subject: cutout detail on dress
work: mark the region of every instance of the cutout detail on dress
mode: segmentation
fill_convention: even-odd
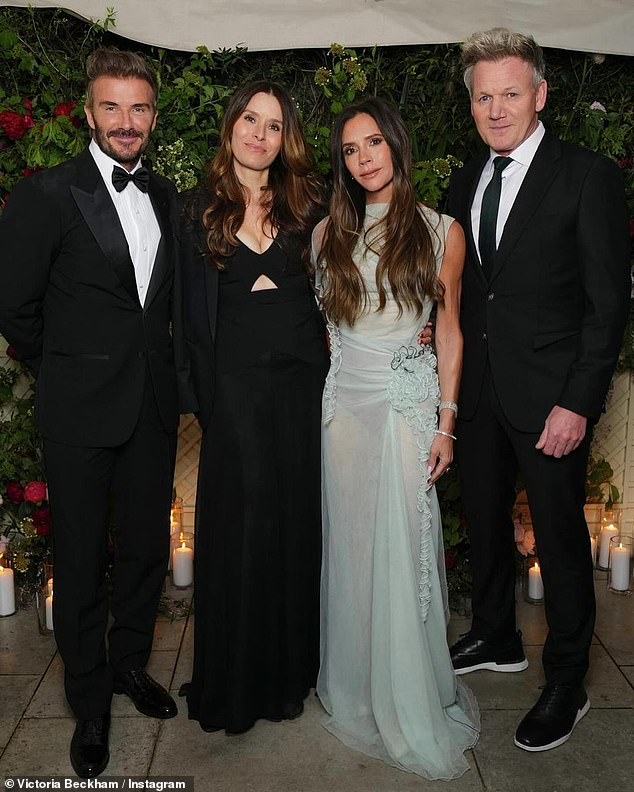
[[[278,287],[267,275],[261,274],[256,280],[251,288],[251,292],[266,290],[277,289]]]

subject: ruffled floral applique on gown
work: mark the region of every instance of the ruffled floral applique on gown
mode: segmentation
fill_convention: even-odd
[[[440,394],[434,352],[417,344],[417,335],[428,319],[433,303],[427,303],[422,317],[406,311],[400,316],[392,298],[381,313],[373,309],[378,300],[375,278],[377,256],[360,241],[354,254],[373,306],[352,326],[330,324],[331,363],[323,398],[323,502],[324,536],[321,593],[321,664],[316,692],[330,716],[324,726],[348,746],[429,779],[455,779],[469,768],[464,752],[477,742],[480,715],[474,697],[453,671],[446,639],[448,612],[441,521],[435,489],[426,490],[428,454],[436,426]],[[422,208],[436,241],[436,258],[440,268],[446,235],[453,219]],[[366,229],[371,229],[387,210],[387,204],[367,206]]]

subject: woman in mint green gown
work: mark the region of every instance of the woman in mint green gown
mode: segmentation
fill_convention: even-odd
[[[463,230],[451,219],[417,203],[410,178],[411,152],[407,131],[398,113],[380,100],[368,99],[346,110],[337,121],[332,141],[334,185],[329,216],[314,230],[313,249],[319,290],[329,324],[331,363],[323,399],[323,503],[324,541],[321,594],[321,664],[316,692],[329,715],[325,727],[350,747],[432,780],[459,777],[469,767],[464,753],[477,742],[480,715],[471,692],[454,674],[445,637],[448,614],[440,516],[434,483],[451,463],[462,345],[459,323],[459,292],[464,253]],[[418,345],[418,334],[436,303],[436,352]]]

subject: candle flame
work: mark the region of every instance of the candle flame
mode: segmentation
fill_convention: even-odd
[[[185,549],[186,547],[186,543],[187,542],[183,541],[181,547],[181,549]]]

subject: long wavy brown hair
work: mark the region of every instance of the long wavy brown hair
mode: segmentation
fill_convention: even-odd
[[[376,277],[379,299],[378,311],[385,309],[388,287],[402,315],[404,307],[421,315],[426,296],[442,302],[444,290],[437,276],[432,236],[434,232],[420,212],[411,177],[412,153],[408,131],[398,111],[381,99],[372,97],[362,100],[346,108],[336,119],[331,140],[331,157],[333,173],[333,189],[326,228],[318,257],[319,265],[324,266],[327,274],[323,304],[327,314],[334,322],[345,321],[351,326],[368,307],[368,295],[358,267],[351,256],[360,237],[379,255]],[[388,211],[378,228],[372,228],[371,243],[363,229],[366,210],[366,193],[352,177],[345,166],[342,143],[344,126],[349,120],[362,113],[372,117],[390,149],[393,168],[392,195]]]
[[[253,96],[258,93],[269,93],[279,101],[282,111],[282,142],[280,152],[270,167],[266,198],[267,221],[275,234],[280,232],[300,238],[304,251],[304,259],[307,264],[310,233],[317,221],[324,213],[321,185],[314,171],[311,154],[303,134],[298,112],[290,95],[284,87],[272,81],[263,80],[248,83],[235,91],[230,100],[222,120],[218,150],[207,169],[205,189],[210,202],[203,213],[202,222],[207,234],[207,241],[211,262],[219,269],[223,269],[227,260],[234,252],[239,243],[236,235],[244,220],[246,206],[245,191],[235,173],[231,143],[233,127]]]

